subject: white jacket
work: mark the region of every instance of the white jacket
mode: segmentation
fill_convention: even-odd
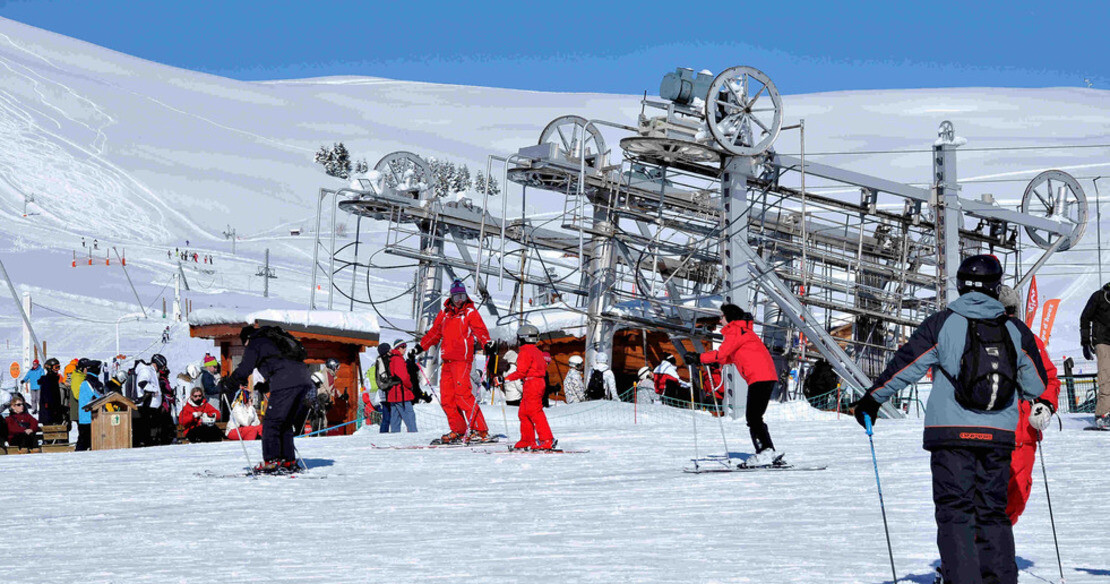
[[[653,379],[649,377],[640,381],[639,381],[635,387],[636,391],[636,399],[638,404],[652,404],[659,401],[659,396],[655,391]]]
[[[595,369],[602,372],[605,389],[605,399],[610,400],[619,400],[619,395],[616,386],[615,374],[610,369],[608,363],[595,363]]]
[[[578,369],[571,368],[563,379],[563,389],[566,403],[578,403],[585,400],[585,384],[581,373]]]
[[[145,397],[144,393],[153,393],[150,403],[150,407],[156,409],[160,407],[162,402],[161,388],[157,372],[152,365],[141,363],[135,364],[136,386],[139,400],[142,401]]]
[[[503,386],[504,397],[506,401],[518,401],[522,399],[523,395],[523,380],[516,380],[514,381],[504,381]],[[503,358],[510,366],[505,375],[506,377],[515,372],[518,354],[515,351],[510,349],[505,354]]]
[[[261,424],[256,411],[252,405],[240,402],[232,407],[226,429],[228,435],[233,430],[240,427],[256,426]]]
[[[653,374],[659,374],[672,377],[677,380],[680,386],[684,389],[690,389],[690,383],[683,380],[680,376],[676,366],[668,361],[663,361],[654,369]]]

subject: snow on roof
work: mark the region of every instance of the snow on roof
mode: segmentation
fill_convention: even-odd
[[[537,327],[542,334],[562,331],[577,336],[584,336],[586,328],[586,315],[584,310],[575,310],[558,307],[542,307],[524,311],[524,321]],[[503,324],[490,327],[491,337],[498,340],[509,341],[515,340],[520,320],[514,314],[511,318],[506,318]]]
[[[200,326],[222,324],[241,324],[263,322],[298,328],[319,328],[358,333],[376,335],[380,334],[380,327],[377,318],[370,313],[320,310],[264,310],[246,314],[232,309],[213,308],[193,311],[188,318],[191,326]]]

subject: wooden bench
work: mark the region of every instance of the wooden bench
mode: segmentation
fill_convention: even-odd
[[[185,437],[183,426],[182,427],[179,423],[176,427],[176,434],[177,440],[181,443],[186,443],[188,442]],[[226,440],[226,432],[227,422],[220,421],[222,422],[216,422],[216,426],[220,431],[223,436],[223,439]]]
[[[58,424],[54,425],[46,425],[41,428],[42,433],[40,441],[41,451],[46,452],[67,452],[75,450],[75,444],[70,443],[70,435],[69,426],[65,424]]]

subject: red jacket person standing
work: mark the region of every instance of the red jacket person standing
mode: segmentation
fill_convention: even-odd
[[[522,438],[514,445],[515,449],[550,450],[554,448],[555,442],[543,410],[543,397],[546,385],[547,362],[543,354],[536,346],[539,335],[538,329],[530,324],[524,324],[517,332],[519,351],[516,370],[505,377],[506,381],[523,380],[523,393],[518,412]]]
[[[778,378],[778,374],[768,350],[761,339],[752,330],[753,316],[734,304],[724,304],[720,309],[727,324],[721,329],[724,339],[719,349],[701,354],[700,359],[702,364],[734,365],[748,385],[746,405],[746,420],[756,454],[744,462],[745,466],[767,466],[782,458],[776,452],[763,416]],[[687,363],[696,362],[696,354],[687,354]]]
[[[437,441],[443,443],[452,443],[464,441],[491,441],[485,420],[472,392],[471,375],[475,353],[474,347],[489,345],[490,335],[475,306],[468,296],[462,281],[455,280],[450,289],[450,296],[431,327],[413,350],[418,353],[439,345],[441,350],[440,400],[447,417],[451,431]]]

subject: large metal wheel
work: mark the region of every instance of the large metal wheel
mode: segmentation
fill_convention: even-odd
[[[768,150],[777,138],[782,124],[782,102],[776,87],[766,74],[754,68],[746,66],[738,66],[726,70],[719,74],[710,85],[706,100],[706,119],[710,132],[722,148],[733,155],[752,156],[760,154]]]
[[[676,162],[683,162],[697,164],[712,164],[716,165],[720,163],[720,155],[717,151],[698,143],[666,138],[644,137],[635,136],[625,138],[620,141],[621,148],[631,155],[642,158],[649,162],[668,167]]]
[[[541,133],[538,144],[553,143],[557,145],[559,155],[564,159],[578,164],[586,156],[586,167],[588,171],[599,171],[604,163],[604,156],[607,152],[604,139],[599,130],[586,119],[580,116],[568,115],[557,118],[548,124]]]
[[[380,173],[386,186],[398,192],[407,193],[418,199],[424,198],[431,193],[435,179],[430,166],[419,156],[413,153],[405,151],[398,151],[388,154],[379,160],[374,169]]]
[[[1049,170],[1039,174],[1028,185],[1023,196],[1021,207],[1022,213],[1048,219],[1070,227],[1070,232],[1063,236],[1067,239],[1059,246],[1058,251],[1063,251],[1075,246],[1083,235],[1088,217],[1088,206],[1085,193],[1075,178],[1069,174],[1058,170]],[[1026,233],[1041,248],[1048,249],[1056,242],[1060,235],[1026,226]]]

